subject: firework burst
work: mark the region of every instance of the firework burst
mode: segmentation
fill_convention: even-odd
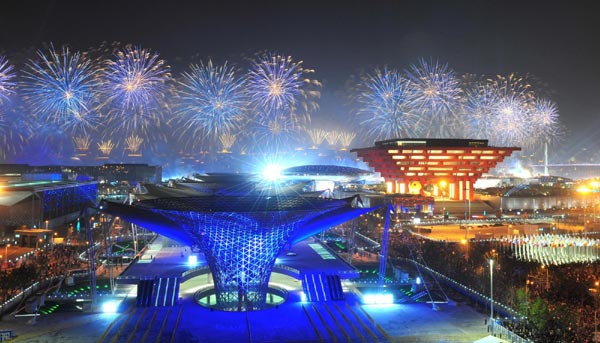
[[[514,73],[506,76],[499,75],[492,79],[488,79],[487,82],[495,91],[499,97],[503,97],[503,96],[519,98],[523,101],[527,102],[532,101],[535,97],[532,85],[528,81],[526,76],[520,76]]]
[[[425,133],[428,137],[433,136],[446,137],[455,134],[456,113],[458,102],[462,91],[457,78],[452,70],[448,68],[447,64],[442,64],[438,62],[427,62],[422,58],[417,65],[412,65],[407,72],[407,76],[410,81],[409,84],[408,100],[413,110],[419,113],[424,125],[427,129]]]
[[[25,100],[33,111],[42,121],[55,124],[66,132],[85,132],[97,124],[100,120],[96,112],[97,88],[97,73],[88,60],[81,57],[80,53],[72,53],[65,46],[59,53],[52,46],[47,54],[40,50],[37,53],[38,60],[30,60],[24,73],[25,83],[21,89]]]
[[[513,96],[504,96],[499,98],[494,110],[494,121],[489,125],[493,125],[491,135],[493,140],[496,144],[509,146],[518,145],[527,148],[531,148],[535,142],[535,138],[531,131],[531,120],[528,105],[522,98]]]
[[[500,76],[480,82],[476,82],[469,88],[465,89],[464,107],[465,117],[465,131],[468,136],[485,138],[489,139],[492,144],[501,145],[520,146],[526,149],[535,149],[542,141],[547,142],[561,133],[558,121],[558,111],[556,105],[548,100],[536,98],[533,88],[526,78],[513,74],[506,76]]]
[[[397,71],[386,68],[382,70],[378,69],[362,78],[356,100],[358,104],[358,115],[360,122],[360,126],[365,129],[366,135],[375,139],[388,139],[402,137],[413,137],[420,134],[419,116],[412,111],[408,101],[409,83]]]
[[[549,143],[561,138],[563,132],[563,128],[559,121],[559,115],[558,106],[553,101],[543,98],[541,99],[536,99],[531,110],[532,114],[531,116],[533,132],[534,132],[538,143]]]
[[[181,87],[178,93],[179,104],[173,120],[180,129],[185,141],[194,145],[198,142],[198,136],[211,140],[215,140],[225,133],[238,131],[241,123],[246,106],[246,101],[243,89],[244,83],[243,79],[237,78],[233,68],[226,63],[222,66],[214,66],[211,60],[207,64],[191,65],[191,71],[182,74],[182,79],[179,83]]]
[[[479,81],[471,87],[465,89],[465,99],[463,107],[465,117],[463,131],[466,137],[489,139],[494,132],[492,123],[494,123],[498,101],[498,94],[488,85]]]
[[[493,119],[487,125],[491,125],[490,140],[494,143],[500,145],[517,145],[526,149],[530,149],[536,146],[538,139],[534,131],[533,120],[533,112],[535,100],[535,95],[532,87],[527,78],[514,74],[510,74],[506,76],[498,75],[496,78],[487,80],[486,85],[487,89],[494,94],[496,103],[493,109]]]
[[[171,79],[170,69],[157,53],[137,47],[127,46],[115,54],[113,59],[107,61],[103,74],[103,94],[106,99],[105,104],[110,114],[110,129],[128,135],[137,134],[148,136],[159,128],[163,118],[163,113],[166,109],[165,99],[170,89],[168,84]]]
[[[548,99],[536,99],[532,111],[532,120],[535,131],[539,133],[542,136],[552,136],[557,134],[560,126],[558,119],[559,117],[558,107],[554,102]]]
[[[319,81],[309,79],[308,75],[314,71],[303,67],[301,62],[295,62],[291,57],[267,53],[260,56],[253,62],[247,77],[247,86],[251,104],[259,116],[270,118],[281,116],[286,116],[294,123],[301,125],[310,122],[310,113],[319,107],[314,100],[320,96],[318,89],[321,85]]]

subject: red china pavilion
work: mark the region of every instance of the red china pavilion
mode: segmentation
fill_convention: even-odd
[[[366,148],[351,149],[386,180],[388,193],[399,194],[423,194],[424,186],[430,185],[434,196],[442,196],[456,200],[469,200],[473,198],[473,185],[477,179],[508,157],[515,151],[522,150],[518,147],[496,147],[488,146],[488,140],[464,139],[395,139],[375,142],[375,146]]]

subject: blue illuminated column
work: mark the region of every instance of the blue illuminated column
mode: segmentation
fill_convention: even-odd
[[[199,247],[205,256],[212,272],[217,301],[216,308],[229,311],[257,310],[266,308],[266,302],[269,278],[276,259],[286,244],[293,244],[307,238],[335,225],[341,224],[373,209],[369,208],[352,208],[352,198],[336,200],[314,198],[257,196],[255,197],[190,197],[154,199],[136,202],[133,206],[108,202],[104,203],[104,211],[141,226],[187,245]]]
[[[210,218],[211,225],[205,227],[200,245],[206,256],[213,275],[218,306],[226,310],[255,310],[265,308],[268,283],[276,257],[281,251],[295,228],[296,223],[267,223],[237,213],[216,215]],[[233,216],[236,220],[232,221]],[[268,218],[259,218],[265,220]]]
[[[186,230],[192,231],[196,237],[200,236],[199,247],[205,255],[213,276],[218,308],[228,311],[243,311],[265,309],[269,278],[276,258],[308,214],[304,212],[289,212],[285,211],[269,212],[256,211],[258,212],[220,212],[216,213],[196,212],[188,212],[170,213],[171,216],[176,215],[187,226]]]

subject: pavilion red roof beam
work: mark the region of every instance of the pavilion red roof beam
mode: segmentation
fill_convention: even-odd
[[[423,195],[424,185],[432,185],[434,196],[440,195],[440,183],[446,184],[449,198],[457,200],[473,199],[473,185],[482,174],[487,172],[520,148],[516,147],[493,147],[487,146],[487,140],[407,139],[380,141],[373,147],[356,149],[352,150],[385,179],[389,193],[403,194],[410,193]]]

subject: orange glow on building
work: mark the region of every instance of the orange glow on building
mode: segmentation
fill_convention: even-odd
[[[397,194],[422,194],[426,185],[432,186],[435,196],[444,194],[449,198],[455,200],[469,200],[473,198],[473,185],[482,174],[487,172],[508,157],[515,151],[522,150],[518,147],[496,147],[488,146],[488,140],[452,139],[396,139],[376,142],[374,147],[353,149],[353,151],[385,179],[388,193]]]

